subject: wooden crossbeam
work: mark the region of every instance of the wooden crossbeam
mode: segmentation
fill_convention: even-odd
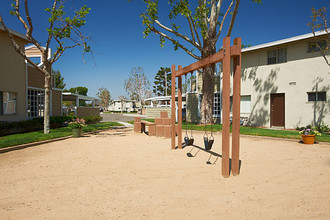
[[[204,59],[198,61],[188,66],[183,68],[179,66],[177,71],[174,64],[172,67],[172,96],[171,137],[171,149],[176,149],[175,140],[175,135],[178,134],[178,148],[182,148],[182,76],[205,67],[219,62],[223,62],[222,111],[222,176],[229,177],[230,173],[230,160],[229,156],[230,148],[230,82],[231,58],[233,58],[233,69],[234,73],[233,88],[233,123],[232,146],[232,156],[231,167],[233,175],[239,175],[239,147],[240,143],[239,139],[240,133],[240,93],[241,85],[240,87],[241,75],[241,39],[239,38],[234,39],[234,45],[230,47],[230,37],[225,37],[223,40],[223,47],[224,49]],[[175,89],[176,77],[178,77],[178,129],[176,132],[175,119]]]
[[[200,69],[207,66],[217,63],[222,61],[224,57],[224,51],[222,50],[208,57],[198,61],[188,66],[178,70],[177,72],[176,70],[176,75],[174,76],[178,77],[186,74]]]

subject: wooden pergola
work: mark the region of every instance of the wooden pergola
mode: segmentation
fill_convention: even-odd
[[[176,148],[175,140],[176,138],[175,125],[176,121],[175,101],[176,76],[178,80],[178,148],[182,150],[182,76],[202,68],[219,62],[223,62],[223,75],[222,98],[222,176],[229,177],[230,173],[230,160],[229,156],[230,136],[230,80],[231,58],[233,58],[233,97],[232,112],[233,116],[232,121],[232,150],[231,171],[233,175],[239,175],[239,163],[240,127],[240,98],[241,76],[241,38],[234,39],[234,45],[230,47],[230,37],[225,37],[223,40],[223,49],[217,53],[183,68],[180,64],[177,71],[175,65],[172,65],[172,77],[171,122],[171,150]]]

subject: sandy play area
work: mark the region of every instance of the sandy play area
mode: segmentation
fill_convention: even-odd
[[[217,154],[221,154],[221,134],[216,135],[213,149],[216,154],[211,157],[210,164],[206,163],[210,154],[191,147],[180,150],[170,150],[170,139],[158,138],[135,133],[130,129],[119,129],[88,135],[77,139],[73,138],[0,154],[0,176],[1,180],[0,203],[0,219],[203,219],[330,219],[330,144],[305,145],[292,141],[247,137],[241,137],[241,155],[242,165],[240,176],[225,179],[221,175],[221,157],[213,164]],[[196,144],[202,146],[202,133],[195,134]],[[194,157],[187,157],[188,152]]]

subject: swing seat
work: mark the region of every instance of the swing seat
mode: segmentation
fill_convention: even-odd
[[[214,140],[209,140],[207,146],[206,151],[207,151],[211,150],[214,142]]]
[[[204,147],[206,151],[208,147],[208,141],[209,143],[208,137],[205,136],[203,139],[204,139]]]
[[[184,138],[185,144],[186,146],[190,145],[189,142],[189,137],[187,136],[185,137]]]
[[[192,137],[190,137],[189,141],[189,145],[193,145],[194,141],[194,138]]]

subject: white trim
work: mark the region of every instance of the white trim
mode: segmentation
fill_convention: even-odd
[[[301,40],[303,40],[314,37],[313,33],[309,33],[307,34],[301,35],[293,37],[280,40],[267,43],[254,46],[242,49],[242,53],[266,48],[283,44],[290,43]],[[314,33],[317,36],[325,35],[328,33],[325,31],[319,31]]]
[[[45,89],[44,88],[40,88],[28,86],[27,88],[29,89],[38,90],[45,91]]]
[[[42,59],[42,55],[29,55],[26,57],[30,58],[31,57],[35,58],[36,57],[40,57],[40,64],[39,62],[38,67],[42,67],[43,65]],[[50,60],[52,56],[52,51],[50,47],[48,51],[47,59]],[[29,46],[27,46],[25,47],[25,51],[31,49],[31,48],[35,48],[39,49],[33,44]],[[44,49],[46,49],[46,47],[41,47]],[[41,53],[40,50],[39,52]]]
[[[70,95],[75,96],[80,98],[81,99],[85,101],[100,101],[100,99],[88,96],[86,96],[74,93],[68,92],[62,92],[62,96],[65,95],[63,96]]]

